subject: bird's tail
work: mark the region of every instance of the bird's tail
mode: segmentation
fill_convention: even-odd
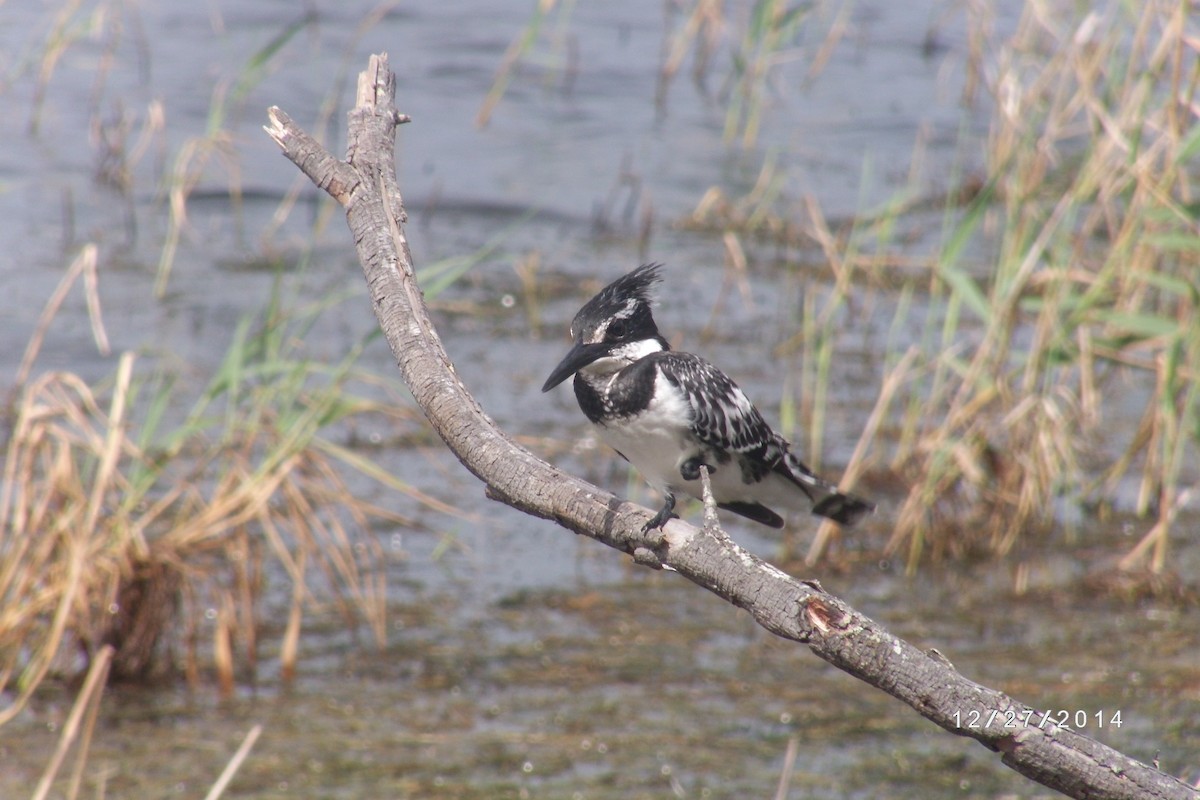
[[[875,504],[852,494],[841,492],[836,486],[821,478],[789,452],[786,458],[792,473],[790,477],[803,489],[813,503],[812,512],[847,526],[853,525],[864,516],[875,511]]]

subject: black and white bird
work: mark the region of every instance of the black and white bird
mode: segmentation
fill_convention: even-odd
[[[570,325],[574,345],[546,381],[541,391],[547,392],[573,374],[576,400],[601,437],[664,495],[664,505],[644,529],[662,528],[672,517],[678,492],[701,499],[700,465],[709,467],[713,496],[720,507],[777,529],[783,526],[781,510],[807,510],[848,526],[875,509],[872,503],[846,493],[816,475],[791,450],[790,444],[770,427],[739,387],[719,369],[695,354],[673,351],[657,329],[651,310],[650,290],[660,279],[660,265],[649,263],[612,282],[582,307]]]

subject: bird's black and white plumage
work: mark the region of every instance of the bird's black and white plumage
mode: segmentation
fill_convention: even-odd
[[[808,510],[848,526],[875,509],[872,503],[837,490],[835,486],[819,478],[791,452],[789,443],[769,426],[738,386],[718,368],[694,354],[672,351],[652,318],[650,290],[660,279],[658,264],[644,265],[612,282],[579,310],[570,329],[575,344],[542,386],[545,393],[574,373],[574,390],[580,406],[603,440],[638,469],[646,480],[664,494],[664,506],[645,528],[661,528],[672,516],[677,492],[701,498],[700,465],[709,467],[713,495],[719,506],[771,527],[783,527],[780,510]]]

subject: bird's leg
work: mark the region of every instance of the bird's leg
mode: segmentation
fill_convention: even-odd
[[[642,532],[645,533],[653,529],[662,529],[669,520],[677,516],[672,512],[675,505],[675,498],[673,493],[667,492],[665,494],[663,507],[642,527]]]
[[[681,475],[685,480],[690,481],[698,480],[700,477],[700,466],[707,467],[710,474],[715,473],[715,468],[705,463],[701,457],[698,455],[690,458],[683,462],[680,466],[680,471]]]
[[[704,522],[705,528],[715,531],[720,530],[719,521],[717,515],[717,504],[714,497],[709,477],[711,470],[705,464],[702,469],[698,470],[702,483],[702,498],[704,506]]]
[[[699,470],[702,486],[702,498],[704,506],[704,521],[703,530],[709,533],[719,540],[728,543],[730,547],[734,546],[728,535],[721,526],[717,513],[718,505],[712,492],[711,482],[709,478],[712,468],[702,464],[703,468]]]

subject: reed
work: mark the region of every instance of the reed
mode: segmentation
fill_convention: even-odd
[[[757,145],[765,116],[778,89],[778,69],[787,63],[802,60],[808,65],[803,79],[806,83],[819,77],[830,56],[847,31],[853,4],[809,3],[794,4],[775,0],[756,0],[747,4],[725,4],[709,0],[695,0],[686,4],[669,4],[656,92],[656,106],[661,114],[666,112],[670,89],[688,55],[692,54],[692,81],[705,92],[713,72],[718,74],[720,85],[714,94],[724,106],[723,141],[749,150]]]
[[[739,28],[742,35],[731,51],[731,72],[723,136],[727,143],[737,143],[744,148],[751,148],[757,143],[768,100],[772,73],[776,65],[799,56],[793,49],[798,40],[801,26],[813,9],[810,4],[792,4],[779,0],[756,0],[750,8],[747,20]],[[812,59],[815,65],[821,59]]]
[[[1010,553],[1023,540],[1046,533],[1078,514],[1062,512],[1071,505],[1085,513],[1123,505],[1149,521],[1145,536],[1120,565],[1157,573],[1167,566],[1172,523],[1194,493],[1200,436],[1200,232],[1191,165],[1200,149],[1195,105],[1200,63],[1183,3],[1154,2],[1097,9],[1028,0],[1014,34],[1000,40],[983,5],[968,5],[968,101],[994,103],[981,170],[963,169],[940,199],[907,188],[881,207],[836,224],[826,223],[815,200],[787,197],[788,178],[768,155],[757,185],[740,198],[710,189],[685,225],[777,244],[818,247],[835,281],[827,291],[812,288],[797,313],[799,333],[780,352],[800,352],[802,368],[794,385],[810,423],[808,444],[818,451],[828,393],[830,343],[840,335],[850,276],[854,295],[890,298],[895,313],[881,382],[890,401],[886,420],[873,427],[881,436],[862,455],[868,465],[884,465],[907,486],[886,550],[904,556],[911,571],[925,558]],[[912,253],[905,234],[940,204],[944,222],[939,243],[930,254]],[[1141,418],[1128,433],[1116,421]],[[798,404],[785,397],[787,417]]]
[[[248,94],[265,77],[276,58],[294,38],[318,22],[316,13],[308,10],[283,27],[268,41],[250,56],[232,81],[219,83],[214,89],[204,133],[187,138],[176,153],[165,179],[165,194],[167,201],[167,229],[160,253],[154,290],[156,298],[165,296],[176,256],[188,224],[188,201],[200,183],[218,166],[224,174],[225,184],[236,221],[240,221],[242,203],[241,170],[233,135],[228,126],[229,120],[243,105]],[[286,215],[293,201],[286,199],[280,205],[279,214]]]
[[[545,75],[548,80],[557,72],[563,73],[563,86],[569,86],[573,79],[575,55],[566,32],[574,6],[573,2],[560,3],[556,0],[537,0],[528,21],[517,37],[510,43],[498,67],[491,86],[476,116],[475,123],[480,129],[487,126],[503,98],[521,62],[538,55],[548,67]],[[537,48],[544,38],[548,41],[549,48],[544,51]],[[555,21],[557,26],[551,27],[550,23]]]
[[[1123,564],[1163,570],[1171,520],[1188,492],[1181,483],[1185,462],[1196,463],[1200,336],[1196,217],[1188,165],[1200,141],[1194,111],[1197,59],[1183,4],[1159,2],[1095,10],[1052,7],[1030,1],[1012,38],[982,52],[996,67],[990,88],[997,103],[988,139],[986,177],[973,202],[957,213],[928,281],[947,298],[937,354],[925,360],[922,412],[911,420],[912,434],[891,463],[912,482],[888,549],[907,552],[911,568],[928,547],[936,553],[967,550],[981,544],[991,553],[1008,553],[1022,536],[1044,531],[1055,522],[1057,504],[1107,505],[1127,477],[1138,483],[1135,511],[1154,520],[1145,540]],[[1107,469],[1097,470],[1097,455],[1114,446],[1112,421],[1132,402],[1143,406],[1142,425],[1114,451],[1120,455]],[[990,263],[980,264],[979,252],[995,253]]]
[[[818,76],[849,27],[852,4],[807,3],[792,4],[777,0],[756,0],[747,4],[726,4],[712,0],[693,0],[687,3],[666,3],[666,15],[654,104],[661,115],[667,112],[670,90],[690,53],[693,82],[705,92],[714,73],[720,85],[715,94],[724,106],[723,139],[747,150],[757,145],[764,116],[768,113],[781,65],[803,58],[809,65],[804,79],[809,82]],[[545,84],[557,83],[565,92],[571,89],[577,69],[577,53],[568,32],[575,3],[555,0],[537,0],[524,27],[508,46],[474,122],[480,127],[487,127],[522,65],[534,63]],[[829,8],[836,5],[836,14],[828,21],[824,19]]]
[[[48,676],[78,673],[104,646],[113,646],[112,676],[141,680],[164,672],[168,653],[183,651],[183,669],[195,680],[202,670],[198,638],[206,627],[213,631],[212,663],[222,687],[232,690],[235,670],[254,671],[268,586],[281,580],[292,584],[283,659],[284,674],[294,673],[301,623],[315,611],[341,613],[349,624],[366,623],[378,643],[386,636],[383,552],[370,531],[373,523],[412,524],[407,519],[358,498],[346,484],[346,469],[386,480],[384,470],[335,441],[333,436],[373,417],[410,418],[403,406],[355,393],[366,385],[356,366],[362,342],[336,364],[326,365],[303,355],[302,335],[326,306],[286,314],[278,300],[239,325],[219,370],[180,420],[180,396],[167,374],[137,375],[133,353],[121,355],[115,377],[96,387],[67,372],[34,373],[16,393],[0,497],[0,687],[9,699],[0,713],[0,724],[14,717]],[[26,363],[36,360],[36,336]]]
[[[52,89],[61,63],[71,50],[98,46],[101,54],[91,84],[88,112],[97,150],[96,180],[118,191],[126,208],[126,245],[133,247],[140,227],[135,199],[139,189],[153,193],[166,207],[166,232],[159,248],[154,295],[164,297],[179,250],[185,244],[189,226],[188,208],[196,190],[212,180],[227,194],[238,226],[242,205],[242,171],[235,123],[252,91],[275,69],[288,48],[301,33],[319,25],[319,15],[307,9],[284,23],[228,77],[214,85],[203,131],[189,136],[169,153],[166,132],[172,105],[160,99],[150,100],[141,112],[128,108],[122,100],[113,101],[109,78],[115,67],[136,59],[143,75],[150,75],[149,52],[139,8],[111,0],[68,0],[55,10],[44,36],[31,42],[28,52],[18,54],[10,74],[0,78],[0,92],[29,73],[35,81],[28,123],[30,134],[38,134],[45,105],[56,96]],[[272,223],[260,236],[265,250],[273,250],[273,238],[297,202],[298,184],[281,200]],[[327,126],[345,82],[348,52],[343,67],[322,107],[320,125]],[[365,17],[356,32],[356,40],[387,11],[391,4],[384,2]],[[150,154],[155,158],[150,168],[153,184],[147,188],[144,164]]]

